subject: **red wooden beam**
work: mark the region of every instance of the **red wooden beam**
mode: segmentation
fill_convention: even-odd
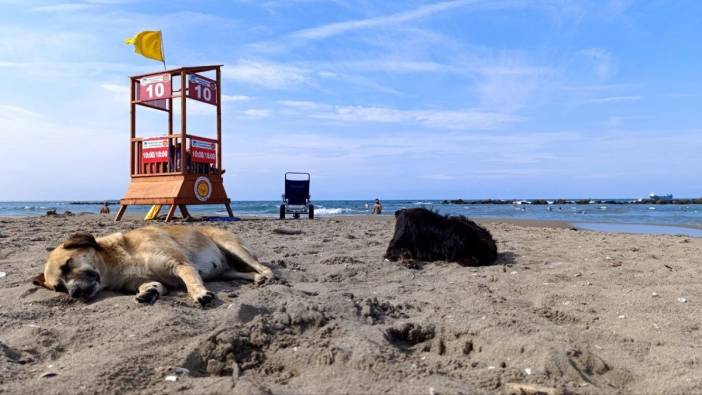
[[[217,107],[216,111],[217,123],[217,135],[216,139],[217,141],[217,170],[221,175],[222,169],[222,155],[221,132],[221,73],[220,66],[216,66],[216,76],[217,98]]]
[[[186,112],[186,102],[187,98],[185,94],[186,90],[187,77],[187,73],[185,69],[181,69],[181,159],[180,157],[181,174],[186,174],[186,131],[187,127]]]

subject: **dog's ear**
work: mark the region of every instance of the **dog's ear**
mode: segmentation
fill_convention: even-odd
[[[399,214],[404,210],[396,210],[394,214],[396,218],[400,215]]]
[[[86,232],[82,232],[71,235],[63,244],[64,249],[89,248],[94,248],[98,250],[101,248],[97,243],[96,240],[92,234]]]
[[[45,286],[45,278],[44,273],[42,273],[33,278],[32,282],[34,285],[41,286],[45,288],[49,288]]]

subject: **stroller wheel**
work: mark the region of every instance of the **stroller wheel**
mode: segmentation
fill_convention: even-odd
[[[314,219],[314,206],[310,204],[309,207],[309,211],[308,213],[309,219]]]
[[[285,205],[281,205],[280,208],[279,219],[284,220],[285,218]]]

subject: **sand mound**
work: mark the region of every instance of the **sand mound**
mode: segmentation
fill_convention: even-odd
[[[313,343],[317,333],[305,336],[307,331],[315,331],[324,326],[328,319],[315,307],[303,307],[299,306],[293,309],[283,309],[272,314],[258,314],[250,322],[216,330],[197,346],[196,350],[189,354],[184,364],[190,371],[200,375],[225,376],[238,376],[245,372],[271,374],[276,373],[285,375],[285,365],[280,363],[280,359],[285,358],[286,350],[304,340]],[[265,309],[254,309],[260,311],[265,311]]]

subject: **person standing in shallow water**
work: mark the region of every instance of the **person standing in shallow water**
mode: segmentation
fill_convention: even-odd
[[[376,197],[374,206],[372,210],[372,214],[379,215],[382,213],[382,205],[379,199],[378,200]]]

